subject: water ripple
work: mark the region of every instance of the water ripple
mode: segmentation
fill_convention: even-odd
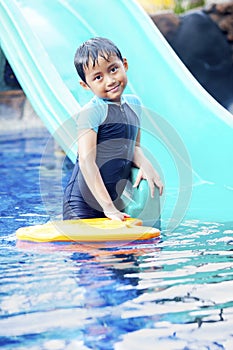
[[[117,248],[109,246],[69,244],[41,244],[16,242],[14,233],[17,227],[46,222],[49,217],[43,206],[37,181],[42,145],[36,152],[30,151],[38,147],[39,139],[44,145],[47,141],[40,134],[31,138],[29,133],[23,140],[9,140],[2,149],[5,164],[12,164],[13,169],[2,192],[0,226],[0,345],[2,349],[11,350],[89,350],[135,350],[139,349],[200,350],[231,350],[233,346],[233,255],[232,251],[233,239],[233,223],[215,223],[192,221],[186,221],[173,232],[162,232],[161,238],[152,242],[134,243]],[[56,156],[44,158],[48,185],[56,176],[56,171],[60,172]],[[56,217],[59,213],[60,189],[54,186],[52,211]],[[22,149],[27,151],[27,158],[18,156]],[[17,170],[21,181],[12,174]],[[5,177],[8,169],[3,167],[2,170]],[[8,187],[11,192],[7,197]]]

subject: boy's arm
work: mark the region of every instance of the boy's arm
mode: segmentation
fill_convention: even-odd
[[[137,136],[133,162],[139,169],[137,177],[133,187],[137,187],[142,179],[147,179],[151,194],[151,197],[154,197],[154,188],[155,184],[157,186],[159,190],[159,194],[162,195],[163,191],[163,183],[162,183],[158,173],[157,172],[154,168],[150,161],[146,158],[140,146],[140,129]]]
[[[102,208],[105,214],[108,218],[118,220],[122,220],[126,217],[128,217],[128,215],[117,210],[113,203],[109,194],[105,186],[96,162],[96,154],[97,134],[94,130],[90,129],[83,129],[79,131],[78,136],[79,164],[81,171],[90,190]]]

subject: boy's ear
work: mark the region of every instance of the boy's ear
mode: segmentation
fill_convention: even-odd
[[[79,82],[82,87],[87,90],[90,90],[89,86],[83,81],[82,80]]]
[[[126,72],[128,69],[128,62],[126,58],[123,58],[123,65]]]

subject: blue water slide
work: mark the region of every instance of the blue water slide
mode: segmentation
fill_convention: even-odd
[[[76,155],[76,130],[74,116],[83,104],[92,97],[80,87],[73,63],[74,54],[79,44],[93,36],[109,37],[118,45],[129,64],[127,93],[136,93],[141,99],[144,105],[142,129],[142,144],[145,152],[152,160],[163,178],[166,189],[161,202],[163,219],[169,221],[170,225],[179,223],[183,218],[213,221],[233,221],[233,164],[232,160],[233,140],[233,116],[213,99],[200,85],[185,67],[141,7],[134,0],[35,0],[0,0],[0,34],[1,46],[19,81],[35,110],[53,136],[74,163]]]

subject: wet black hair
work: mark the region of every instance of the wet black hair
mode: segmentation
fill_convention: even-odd
[[[96,62],[98,65],[98,56],[102,57],[108,61],[109,57],[114,54],[123,62],[123,59],[120,51],[114,43],[110,40],[106,38],[99,37],[95,37],[88,40],[83,43],[77,50],[75,54],[74,60],[74,64],[78,74],[82,80],[86,83],[84,68],[89,66],[90,58],[95,68]]]

